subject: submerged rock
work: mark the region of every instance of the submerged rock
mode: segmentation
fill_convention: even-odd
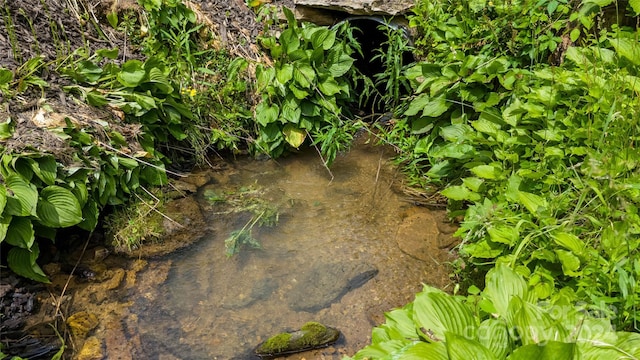
[[[299,330],[292,332],[286,332],[278,334],[270,338],[257,347],[256,354],[262,358],[272,358],[315,349],[325,347],[337,341],[340,335],[340,331],[334,328],[328,327],[316,322],[307,322]]]
[[[332,263],[320,264],[303,273],[301,277],[297,279],[298,283],[290,292],[288,296],[288,302],[292,310],[314,312],[329,306],[350,291],[359,287],[378,274],[378,269],[372,265],[365,263],[350,263]]]

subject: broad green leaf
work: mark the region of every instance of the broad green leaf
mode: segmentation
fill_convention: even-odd
[[[618,37],[610,40],[611,45],[613,46],[618,54],[627,59],[636,65],[640,65],[640,45],[637,40],[630,39]]]
[[[443,340],[447,332],[473,339],[476,335],[477,325],[469,308],[465,305],[461,303],[453,297],[434,288],[426,287],[424,291],[416,295],[413,307],[414,311],[414,319],[418,327],[430,332],[438,339]]]
[[[473,140],[474,135],[475,135],[473,130],[470,125],[464,124],[453,124],[448,126],[440,128],[440,136],[444,139],[449,142],[457,142],[465,140]]]
[[[302,63],[301,63],[294,65],[293,77],[297,84],[303,88],[310,88],[315,82],[316,77],[316,73],[314,69],[310,65]]]
[[[22,248],[29,249],[34,245],[35,235],[32,223],[30,219],[25,217],[14,216],[5,218],[6,219],[11,218],[10,221],[5,239],[6,242],[14,246]]]
[[[8,230],[9,227],[12,219],[12,216],[8,215],[0,215],[0,242],[1,244],[4,240],[5,241]]]
[[[500,130],[500,126],[497,124],[491,121],[484,118],[479,119],[479,120],[471,122],[471,125],[478,131],[489,135],[495,138],[497,135],[498,130]]]
[[[629,0],[629,4],[634,12],[635,14],[633,15],[637,16],[640,15],[640,0]]]
[[[96,90],[92,90],[86,93],[86,100],[89,104],[93,106],[100,107],[108,104],[109,102],[105,96],[101,93]]]
[[[355,60],[351,57],[343,53],[337,53],[334,56],[330,56],[330,64],[328,70],[332,77],[338,78],[346,74],[352,67]]]
[[[8,254],[7,261],[9,266],[16,274],[33,280],[45,283],[51,283],[36,262],[39,255],[39,249],[37,243],[34,243],[31,250],[15,247],[10,250]]]
[[[82,215],[82,210],[78,201],[72,192],[62,187],[56,185],[52,185],[43,189],[40,193],[40,200],[38,203],[37,215],[40,222],[45,225],[54,228],[70,227],[79,223],[83,220]]]
[[[146,72],[143,67],[143,64],[140,60],[134,59],[133,60],[129,60],[122,65],[122,69],[116,76],[117,79],[123,86],[133,88],[137,86],[141,83],[145,76]]]
[[[519,238],[519,233],[516,227],[503,225],[499,225],[497,226],[491,226],[486,230],[489,234],[492,241],[505,244],[511,246],[515,245]]]
[[[174,92],[174,88],[163,72],[158,67],[152,67],[149,71],[149,76],[148,83],[153,84],[157,92],[164,94],[170,94]]]
[[[9,84],[13,79],[13,72],[10,70],[0,67],[0,86],[3,85]]]
[[[282,106],[280,117],[280,121],[284,123],[291,123],[298,124],[300,119],[301,114],[301,110],[299,104],[299,100],[292,96],[289,96]]]
[[[496,248],[496,246],[488,243],[487,240],[484,239],[475,243],[470,243],[461,249],[462,253],[476,258],[489,259],[494,259],[502,254],[503,251],[502,248]]]
[[[306,137],[306,131],[300,129],[292,124],[286,124],[283,129],[283,133],[285,137],[285,139],[291,146],[295,148],[299,148],[304,142]]]
[[[83,80],[83,82],[87,82],[92,84],[98,81],[102,75],[103,71],[102,69],[92,62],[87,60],[78,62],[78,74],[74,74],[74,78],[80,78],[77,80]]]
[[[481,198],[480,194],[470,191],[467,187],[459,185],[453,185],[455,186],[450,186],[445,189],[441,191],[441,194],[449,199],[460,201],[466,200],[469,201],[479,201]]]
[[[264,127],[273,122],[277,121],[279,113],[279,107],[275,104],[269,105],[263,101],[256,107],[256,119],[258,123]]]
[[[283,31],[280,36],[279,39],[286,54],[291,54],[295,52],[300,49],[301,42],[298,36],[297,31],[296,33],[292,27]]]
[[[543,344],[549,341],[564,341],[567,337],[566,329],[559,323],[553,320],[549,314],[537,305],[523,300],[520,298],[513,298],[509,305],[510,316],[512,317],[512,323],[511,325],[515,327],[523,345],[536,344]]]
[[[297,28],[298,25],[294,14],[293,13],[288,7],[283,7],[282,10],[284,13],[290,27],[295,28]]]
[[[118,14],[116,11],[112,11],[108,13],[107,13],[106,17],[108,21],[109,24],[115,29],[117,28],[118,22]]]
[[[537,214],[540,210],[548,208],[548,203],[545,199],[538,195],[522,191],[518,191],[517,195],[518,197],[518,202],[522,205],[526,207],[533,215]]]
[[[97,56],[113,60],[117,58],[119,53],[119,48],[115,47],[117,48],[109,49],[99,49],[95,51]]]
[[[580,36],[581,32],[579,28],[574,28],[570,33],[570,39],[572,42],[576,42]],[[633,0],[636,1],[638,0]]]
[[[481,188],[485,181],[482,179],[475,177],[468,177],[462,179],[464,186],[465,186],[472,191],[477,192],[479,192]]]
[[[565,275],[575,277],[582,274],[578,271],[580,267],[580,261],[578,257],[572,253],[572,252],[560,249],[556,249],[555,252],[562,266],[563,272]]]
[[[573,252],[580,257],[584,253],[585,245],[583,241],[575,235],[567,232],[559,231],[561,232],[556,232],[551,234],[552,237],[557,244]]]
[[[483,292],[483,296],[491,301],[499,316],[509,321],[507,317],[509,314],[509,302],[515,297],[522,299],[529,299],[529,295],[528,286],[524,279],[506,264],[499,263],[487,273],[485,290]]]
[[[47,185],[53,185],[57,176],[57,165],[56,161],[53,156],[45,156],[38,158],[34,159],[30,159],[29,163],[33,172],[39,178]]]
[[[450,108],[451,103],[447,102],[445,96],[439,96],[438,98],[433,98],[425,105],[423,109],[422,116],[434,117],[438,117],[446,112]]]
[[[337,81],[333,78],[330,77],[325,80],[318,83],[318,87],[323,94],[327,96],[332,96],[336,94],[340,93],[341,89]]]
[[[36,215],[36,207],[38,199],[38,194],[36,186],[33,184],[28,183],[19,176],[20,175],[12,174],[5,178],[5,182],[6,187],[13,195],[7,196],[6,212],[10,215],[23,216]]]
[[[5,207],[7,203],[7,190],[4,184],[0,183],[0,216],[4,211]]]
[[[549,341],[541,344],[531,344],[519,347],[508,358],[508,360],[573,360],[576,349],[576,343],[569,343],[553,341]]]
[[[386,322],[382,326],[386,331],[390,339],[418,339],[419,337],[413,320],[410,315],[409,311],[406,309],[397,309],[385,313]]]
[[[317,28],[318,30],[313,33],[311,37],[312,44],[315,49],[321,48],[325,50],[329,50],[334,45],[336,37],[335,31],[325,28]]]
[[[471,359],[478,360],[498,360],[498,358],[487,348],[477,341],[455,333],[450,332],[446,332],[446,338],[445,342],[449,358],[449,360],[467,360]]]
[[[14,132],[15,126],[10,116],[8,116],[6,120],[7,121],[0,121],[0,140],[3,140],[8,139],[12,137]]]
[[[451,158],[456,159],[460,159],[470,157],[475,154],[475,149],[472,145],[468,144],[452,143],[447,143],[446,145],[433,148],[429,155],[437,159]]]
[[[408,109],[405,111],[404,115],[409,116],[413,116],[417,114],[424,109],[425,106],[430,102],[430,98],[429,95],[425,94],[420,94],[414,99],[413,99],[409,105]]]
[[[276,77],[277,79],[281,84],[285,84],[289,82],[293,77],[293,65],[289,63],[284,63],[280,69],[276,70]]]
[[[587,334],[586,338],[582,336],[578,345],[583,360],[620,359],[640,359],[640,334],[628,332],[613,332],[608,328],[604,329],[595,327],[588,332],[583,329],[582,333]]]
[[[412,346],[413,342],[406,340],[388,340],[390,341],[381,342],[372,344],[360,350],[353,358],[357,360],[376,359],[387,359],[392,354],[396,354],[400,352],[404,348]]]
[[[499,359],[504,359],[511,350],[513,345],[512,344],[506,322],[502,319],[489,318],[483,321],[478,328],[478,339],[481,344],[488,349]]]
[[[502,177],[502,170],[492,165],[479,165],[470,169],[471,172],[477,176],[484,179],[497,179]]]
[[[444,342],[429,343],[423,342],[418,342],[414,344],[403,353],[401,357],[402,360],[449,360],[446,346]]]

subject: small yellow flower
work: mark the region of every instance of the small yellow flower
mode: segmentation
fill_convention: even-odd
[[[197,93],[198,92],[194,89],[193,88],[189,89],[189,95],[190,97],[194,97]]]

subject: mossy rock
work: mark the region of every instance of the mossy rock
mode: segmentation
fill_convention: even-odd
[[[299,330],[292,332],[286,332],[278,334],[270,338],[257,347],[256,354],[262,358],[271,358],[301,352],[328,346],[337,341],[340,335],[339,330],[321,324],[317,322],[307,322]]]

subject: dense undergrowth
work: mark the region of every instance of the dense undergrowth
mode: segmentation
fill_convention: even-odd
[[[256,64],[229,56],[180,1],[141,0],[148,23],[129,13],[107,15],[111,25],[132,35],[145,58],[117,62],[117,49],[105,49],[92,54],[79,50],[52,65],[33,59],[14,71],[0,69],[0,89],[11,97],[32,88],[47,87],[38,74],[45,70],[61,72],[71,83],[64,89],[92,105],[114,109],[122,113],[122,123],[85,128],[69,120],[56,131],[76,151],[72,161],[63,162],[49,154],[32,151],[13,153],[3,150],[0,166],[0,239],[10,245],[9,266],[18,274],[41,281],[48,281],[37,264],[39,239],[55,239],[55,229],[76,226],[91,231],[97,226],[100,212],[107,206],[124,204],[148,187],[167,184],[167,170],[188,159],[201,160],[210,150],[247,151],[276,157],[305,145],[315,146],[328,167],[339,152],[347,149],[355,131],[367,125],[349,111],[367,94],[380,103],[392,105],[392,119],[370,126],[382,142],[396,146],[409,183],[423,190],[439,189],[448,200],[451,217],[462,217],[457,275],[468,295],[448,295],[428,287],[411,304],[387,314],[387,323],[375,329],[372,343],[353,358],[489,358],[640,358],[638,328],[640,219],[638,213],[640,191],[638,138],[640,48],[635,21],[640,5],[637,1],[615,3],[609,0],[463,1],[418,0],[409,21],[417,32],[413,50],[423,60],[404,67],[399,53],[409,48],[404,33],[387,28],[390,40],[379,52],[387,70],[369,80],[353,66],[358,47],[348,26],[330,28],[297,22],[289,11],[277,37],[266,34],[260,41],[274,65]],[[10,118],[0,126],[0,137],[9,138],[16,127]],[[122,124],[136,125],[137,132],[124,134]],[[256,82],[248,76],[255,68]]]
[[[383,129],[384,139],[403,149],[399,159],[413,183],[422,187],[438,187],[448,199],[452,216],[461,215],[458,273],[465,281],[487,273],[486,289],[480,292],[481,282],[470,286],[469,297],[448,297],[427,288],[407,308],[388,314],[387,323],[374,331],[373,344],[360,352],[354,358],[510,358],[639,358],[640,350],[638,331],[638,295],[640,223],[638,216],[638,134],[640,44],[636,28],[624,26],[640,11],[640,3],[546,1],[530,2],[491,1],[447,2],[427,0],[418,2],[412,21],[422,36],[417,42],[425,60],[405,72],[414,89],[413,97],[397,110],[395,127]],[[498,298],[493,292],[500,287],[507,293]],[[501,275],[508,268],[517,275]]]

